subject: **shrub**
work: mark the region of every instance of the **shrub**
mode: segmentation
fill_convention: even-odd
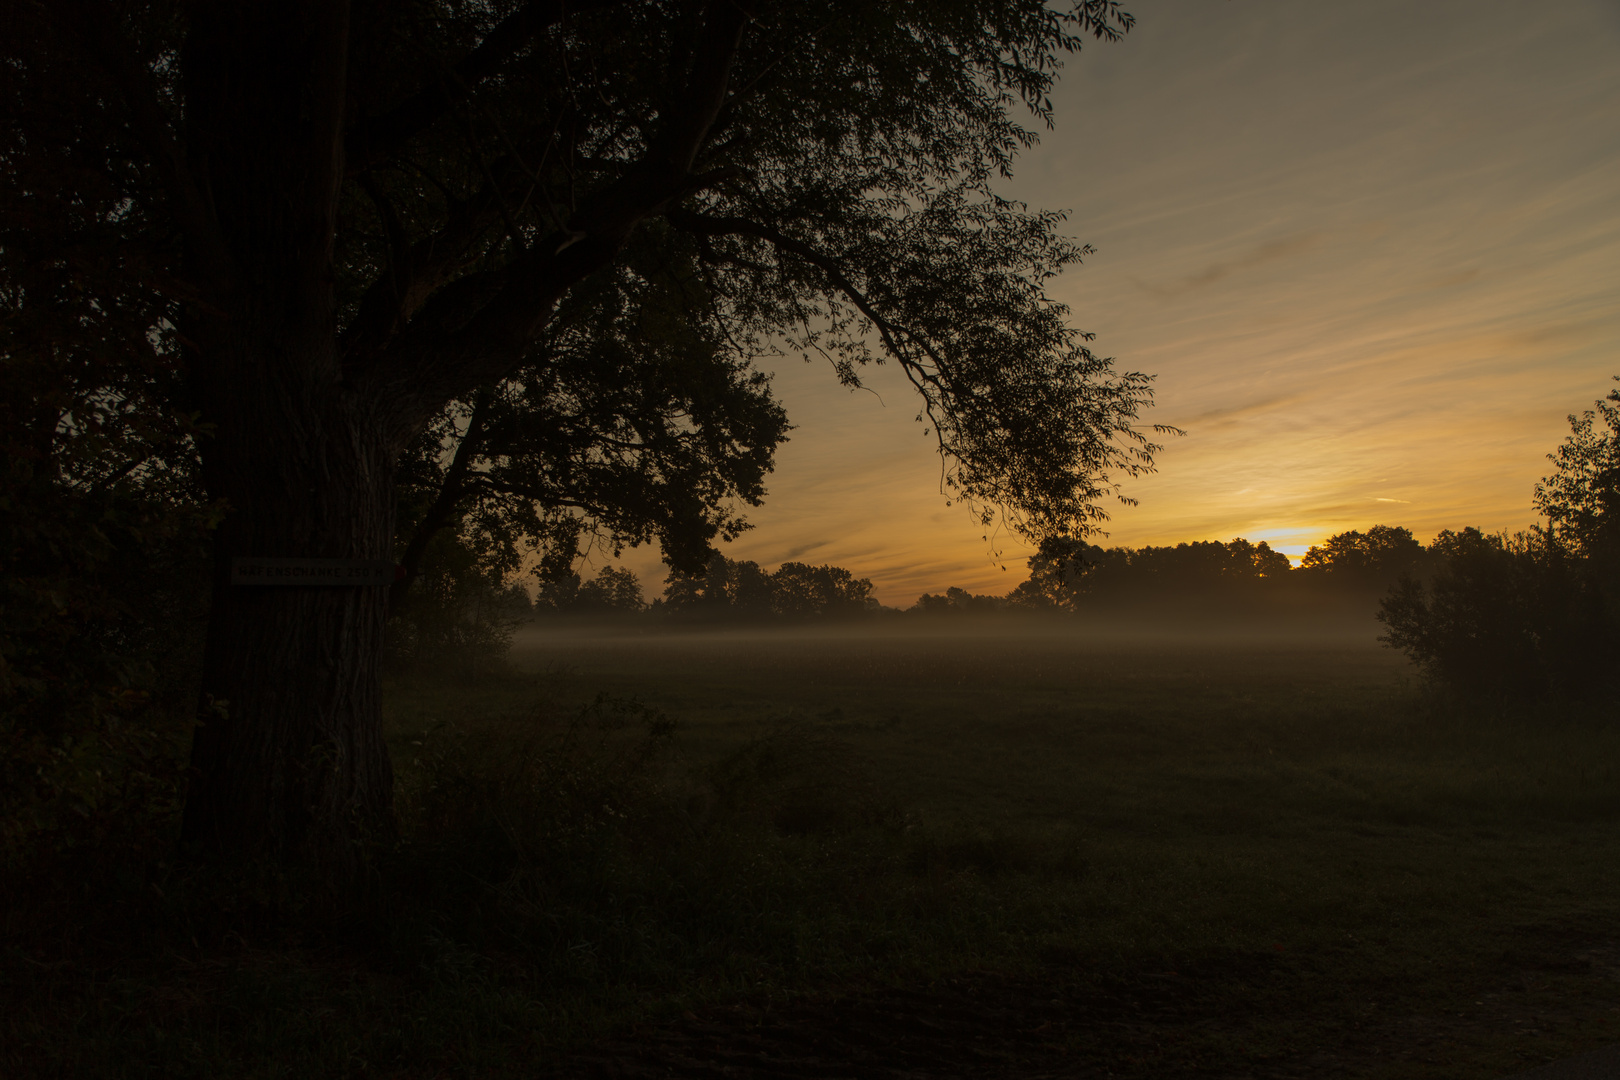
[[[447,529],[432,541],[423,569],[390,612],[385,662],[391,668],[431,668],[468,678],[501,669],[517,627],[532,617],[532,605],[522,585],[508,582],[503,568],[460,535]]]
[[[74,858],[109,844],[153,843],[173,822],[183,790],[183,762],[196,700],[196,672],[206,620],[209,508],[153,499],[140,492],[85,493],[52,478],[42,479],[12,458],[0,486],[0,817],[0,858],[14,870],[36,873],[41,859]]]
[[[1436,681],[1464,695],[1523,699],[1552,695],[1573,699],[1597,699],[1609,695],[1616,670],[1616,629],[1588,565],[1547,532],[1488,535],[1473,527],[1459,532],[1443,531],[1429,548],[1442,565],[1428,584],[1405,576],[1382,602],[1378,617],[1387,629],[1380,641],[1403,650]]]

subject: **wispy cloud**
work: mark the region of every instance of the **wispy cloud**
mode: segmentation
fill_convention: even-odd
[[[1322,237],[1316,233],[1299,233],[1260,244],[1238,258],[1211,263],[1201,270],[1169,285],[1157,285],[1147,282],[1137,282],[1144,290],[1159,296],[1174,296],[1214,284],[1230,276],[1306,252],[1315,247]]]
[[[813,542],[801,544],[791,548],[783,554],[783,561],[791,561],[816,550],[828,547],[833,542],[829,540],[821,540]]]
[[[1442,290],[1470,283],[1478,279],[1483,274],[1479,266],[1440,275],[1422,283],[1423,288],[1431,290]]]
[[[1271,397],[1239,405],[1210,410],[1185,419],[1176,419],[1168,422],[1187,431],[1191,434],[1200,431],[1229,427],[1258,415],[1278,410],[1305,400],[1306,396],[1303,392]]]

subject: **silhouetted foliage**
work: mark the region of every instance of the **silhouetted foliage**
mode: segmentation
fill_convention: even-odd
[[[671,574],[666,580],[663,596],[658,605],[662,611],[690,617],[709,619],[769,619],[773,614],[773,593],[770,577],[756,562],[732,560],[718,553],[710,559],[701,575]]]
[[[814,566],[797,562],[784,562],[771,576],[772,609],[780,617],[791,620],[802,620],[816,618],[848,618],[866,614],[873,586],[870,580],[855,577],[848,569],[829,565]]]
[[[1013,606],[1035,610],[1052,609],[1071,610],[1083,592],[1082,580],[1091,564],[1087,553],[1100,550],[1082,540],[1069,536],[1056,536],[1042,539],[1036,554],[1028,559],[1030,575],[1028,579],[1008,594],[1007,600]]]
[[[1586,564],[1587,572],[1601,591],[1610,611],[1620,612],[1620,391],[1611,391],[1607,397],[1594,403],[1594,409],[1568,417],[1572,433],[1550,458],[1555,472],[1538,482],[1533,504],[1547,519],[1550,532],[1562,546]]]
[[[1387,629],[1381,640],[1406,653],[1440,683],[1464,694],[1503,698],[1533,698],[1552,693],[1575,700],[1610,695],[1616,670],[1615,627],[1583,561],[1546,532],[1488,535],[1471,526],[1459,532],[1443,531],[1429,548],[1442,565],[1428,583],[1404,577],[1382,603],[1378,617]]]
[[[579,574],[573,571],[542,578],[535,605],[537,612],[560,614],[625,615],[640,613],[647,608],[639,578],[632,570],[604,565],[592,580],[582,581]]]
[[[627,569],[604,566],[594,578],[583,584],[579,591],[577,603],[588,610],[624,613],[640,612],[646,606],[638,576]]]
[[[702,575],[670,575],[659,608],[663,612],[689,618],[750,620],[771,619],[794,621],[855,618],[870,613],[876,606],[872,583],[838,566],[786,562],[769,575],[752,561],[736,561],[717,554],[712,558]]]
[[[1290,573],[1287,557],[1272,550],[1266,542],[1255,544],[1241,537],[1228,542],[1204,541],[1165,546],[1103,548],[1067,537],[1047,540],[1029,560],[1030,577],[1005,597],[1010,606],[1028,610],[1078,611],[1089,604],[1172,599],[1226,599],[1255,595],[1285,579]]]
[[[1427,551],[1433,566],[1429,580],[1404,575],[1383,603],[1378,616],[1387,629],[1381,640],[1404,651],[1440,683],[1461,694],[1526,699],[1551,695],[1567,699],[1611,701],[1620,671],[1620,607],[1616,603],[1616,535],[1620,522],[1613,512],[1620,503],[1619,395],[1613,392],[1593,410],[1570,418],[1571,434],[1551,459],[1556,469],[1536,486],[1535,504],[1549,525],[1512,536],[1486,534],[1475,528],[1442,532]]]
[[[1424,547],[1408,529],[1376,524],[1364,532],[1350,531],[1332,536],[1321,545],[1311,547],[1301,561],[1299,571],[1337,587],[1374,593],[1387,591],[1405,576],[1420,574],[1425,564]]]
[[[524,588],[511,580],[514,567],[500,542],[465,528],[437,533],[431,541],[425,566],[412,590],[396,598],[389,630],[387,660],[397,669],[435,668],[468,678],[502,668],[516,627],[532,616],[532,606]]]
[[[149,842],[149,824],[171,822],[184,788],[184,750],[194,708],[199,654],[206,612],[208,511],[201,506],[169,504],[127,481],[115,492],[90,491],[60,476],[38,476],[51,464],[8,455],[0,487],[0,869],[106,843]]]
[[[666,562],[689,572],[702,569],[712,552],[714,539],[732,540],[748,526],[733,504],[760,505],[775,450],[787,431],[786,415],[714,307],[714,300],[688,252],[654,253],[641,246],[631,251],[630,265],[598,273],[570,294],[520,370],[498,384],[446,408],[407,449],[400,464],[397,552],[407,575],[395,595],[408,591],[440,529],[470,530],[500,545],[507,564],[540,557],[542,578],[564,578],[586,542],[617,555],[626,546],[656,541]]]
[[[107,250],[108,237],[118,232],[118,185],[110,176],[87,185],[72,203],[27,198],[30,187],[67,182],[81,167],[65,154],[4,157],[9,182],[0,184],[0,859],[34,857],[116,838],[125,844],[133,821],[167,820],[182,790],[183,739],[191,721],[209,582],[208,530],[218,516],[203,492],[195,461],[196,416],[165,407],[178,375],[165,357],[173,329],[151,330],[157,304],[129,279],[142,271],[137,253]]]
[[[949,587],[944,594],[922,594],[912,610],[925,615],[967,616],[985,615],[1004,610],[1009,606],[1009,599],[992,595],[972,594],[958,587]]]

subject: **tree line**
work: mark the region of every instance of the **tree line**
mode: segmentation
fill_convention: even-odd
[[[1430,553],[1404,528],[1379,525],[1366,530],[1341,533],[1310,549],[1298,569],[1263,541],[1196,542],[1165,546],[1105,548],[1067,539],[1047,541],[1029,561],[1030,577],[1005,595],[973,594],[959,587],[923,594],[908,608],[887,607],[875,600],[873,582],[844,567],[788,561],[772,572],[749,560],[735,560],[716,552],[700,574],[669,574],[661,596],[647,600],[637,574],[608,564],[587,580],[575,570],[541,577],[533,605],[535,615],[643,615],[684,620],[794,621],[908,615],[954,615],[1002,612],[1077,612],[1089,607],[1154,599],[1236,599],[1316,588],[1353,596],[1386,589],[1401,577],[1427,566]]]
[[[839,566],[786,562],[774,571],[715,553],[699,573],[671,572],[660,596],[648,602],[634,573],[609,564],[588,581],[572,570],[543,576],[532,608],[524,590],[504,580],[446,576],[443,560],[427,583],[448,582],[436,599],[438,618],[469,623],[456,639],[502,652],[505,638],[489,629],[491,619],[509,628],[534,615],[616,615],[677,622],[791,622],[906,617],[964,617],[1026,613],[1107,615],[1145,604],[1169,611],[1267,614],[1283,604],[1376,612],[1385,644],[1404,651],[1438,683],[1463,694],[1522,699],[1549,696],[1586,701],[1604,696],[1620,671],[1620,390],[1570,420],[1571,434],[1550,458],[1555,468],[1534,489],[1540,523],[1513,535],[1470,527],[1443,530],[1425,546],[1409,528],[1382,524],[1335,534],[1309,549],[1296,566],[1266,543],[1239,539],[1138,547],[1104,547],[1071,537],[1048,537],[1028,560],[1029,577],[1006,594],[976,594],[958,587],[921,595],[909,609],[886,607],[873,598],[873,582]],[[456,642],[442,633],[428,644],[441,655]],[[465,554],[462,566],[476,567],[477,559]]]

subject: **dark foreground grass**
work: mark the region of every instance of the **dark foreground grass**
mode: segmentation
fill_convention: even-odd
[[[887,1055],[928,1075],[930,1053],[985,1075],[1495,1077],[1620,1037],[1620,724],[1612,715],[1508,712],[1432,701],[1369,631],[1165,635],[1008,626],[978,632],[527,636],[509,677],[476,684],[401,679],[388,696],[405,842],[376,856],[370,893],[340,905],[315,903],[297,882],[193,877],[138,854],[67,867],[7,907],[2,1074],[84,1076],[491,1076],[583,1071],[714,1075],[744,1047],[751,1062],[795,1061],[799,1075],[872,1073]]]

